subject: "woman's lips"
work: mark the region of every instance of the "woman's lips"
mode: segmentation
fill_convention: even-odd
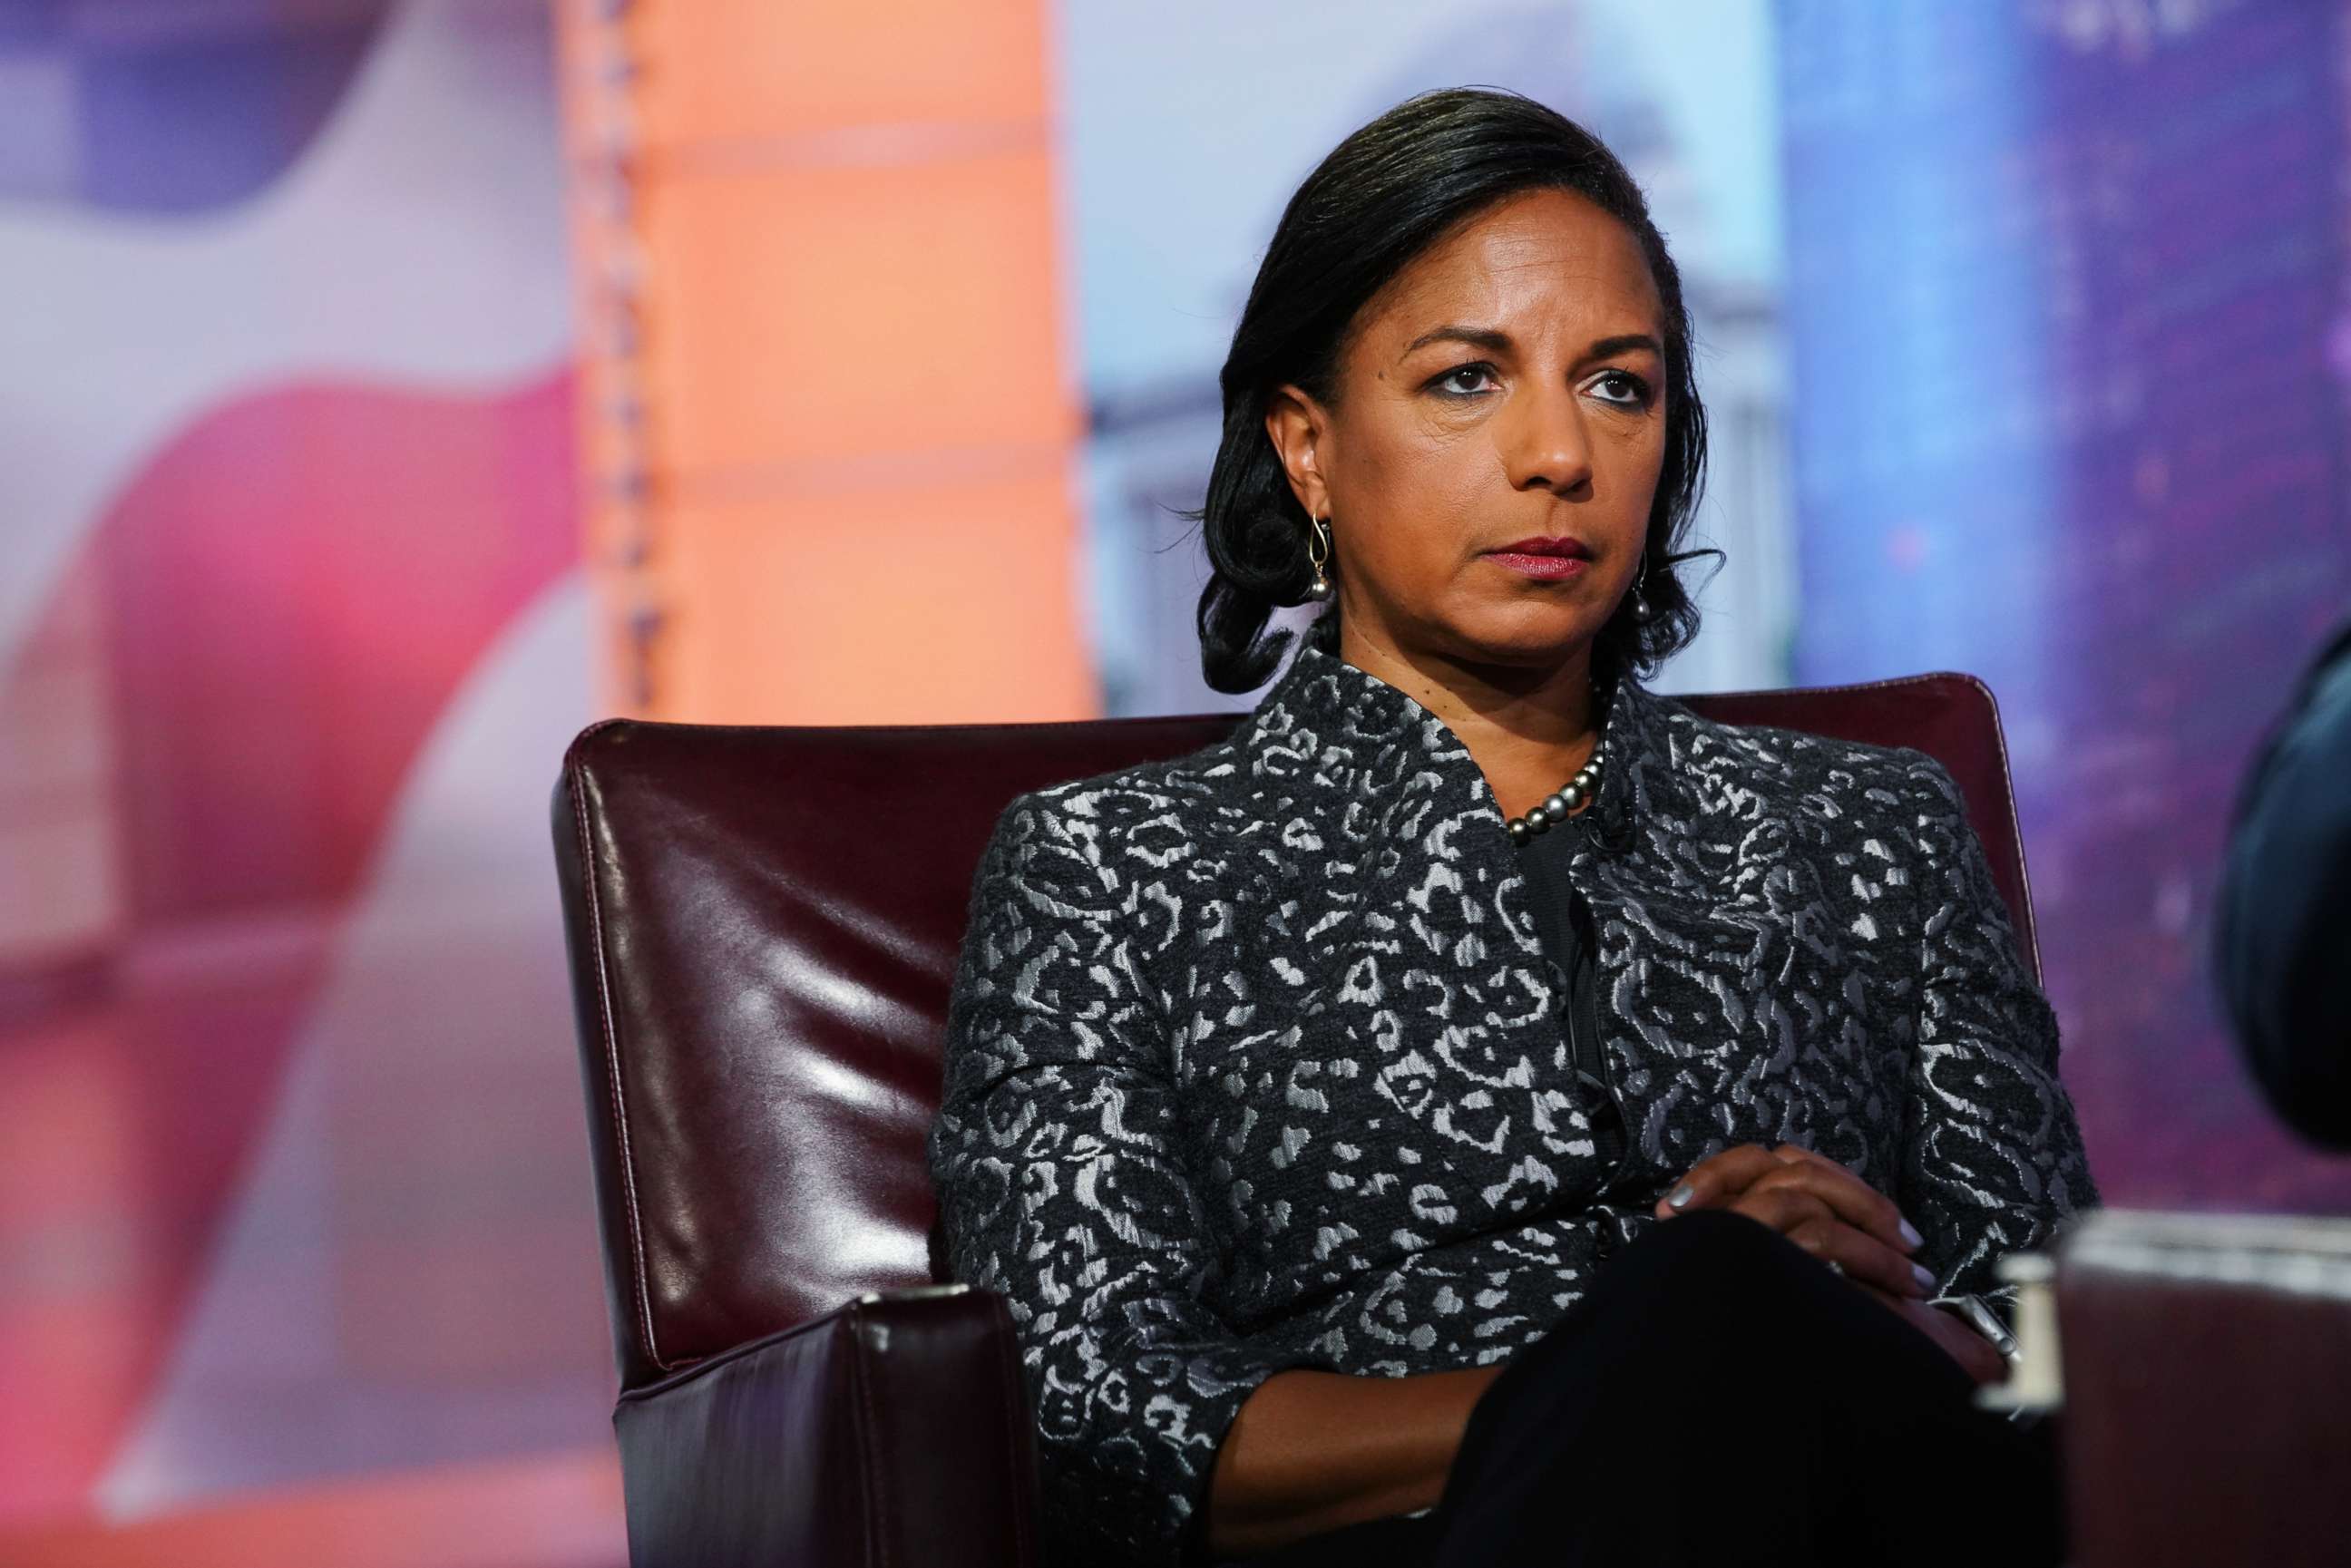
[[[1576,577],[1587,570],[1590,564],[1587,559],[1574,555],[1522,553],[1507,551],[1489,552],[1488,559],[1511,570],[1530,578],[1549,580],[1559,580]]]
[[[1489,558],[1508,570],[1527,578],[1541,580],[1561,580],[1577,577],[1590,565],[1591,552],[1583,541],[1573,536],[1529,536],[1488,553]]]

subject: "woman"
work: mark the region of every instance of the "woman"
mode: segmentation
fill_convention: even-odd
[[[1291,663],[1229,739],[1192,756],[1031,792],[1007,808],[978,871],[949,1018],[946,1091],[931,1153],[955,1273],[1010,1299],[1040,1433],[1050,1560],[1524,1563],[1918,1561],[1997,1549],[2010,1561],[2057,1561],[2054,1484],[2046,1447],[1969,1398],[2005,1370],[1999,1350],[1940,1298],[2002,1301],[1991,1266],[2095,1198],[2055,1061],[2054,1019],[2027,973],[1949,778],[1925,756],[1707,723],[1638,682],[1695,630],[1675,552],[1698,493],[1705,437],[1678,277],[1632,180],[1572,122],[1517,95],[1463,89],[1415,98],[1346,139],[1293,196],[1265,257],[1222,375],[1227,421],[1203,515],[1214,574],[1199,611],[1207,678],[1246,692],[1276,669],[1276,607],[1326,603]]]

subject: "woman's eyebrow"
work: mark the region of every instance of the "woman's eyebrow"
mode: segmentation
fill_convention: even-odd
[[[1406,345],[1401,359],[1431,343],[1443,340],[1456,341],[1493,352],[1506,351],[1513,345],[1510,335],[1498,329],[1447,323],[1425,332]],[[1634,350],[1644,350],[1663,358],[1662,344],[1648,332],[1614,335],[1594,340],[1584,353],[1584,359],[1596,359]]]
[[[1421,335],[1407,345],[1403,354],[1406,356],[1430,343],[1442,340],[1453,340],[1495,352],[1505,351],[1512,346],[1509,334],[1499,330],[1454,324],[1437,327]]]
[[[1655,336],[1646,333],[1631,333],[1596,340],[1588,349],[1585,358],[1592,359],[1605,357],[1635,350],[1646,350],[1660,358],[1664,357],[1662,345]]]

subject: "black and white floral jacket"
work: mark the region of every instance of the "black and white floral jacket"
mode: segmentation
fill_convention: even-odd
[[[1386,1376],[1496,1362],[1543,1334],[1691,1165],[1732,1144],[1797,1142],[1844,1163],[1895,1200],[1927,1239],[1919,1256],[1946,1290],[1997,1294],[1996,1258],[2045,1241],[2061,1218],[2096,1202],[2073,1107],[2057,1077],[2057,1037],[1947,772],[1925,755],[1710,722],[1625,680],[1612,696],[1604,731],[1610,764],[1569,874],[1594,916],[1605,1062],[1626,1135],[1621,1161],[1604,1168],[1590,1119],[1600,1089],[1573,1072],[1556,975],[1539,943],[1527,883],[1484,775],[1449,728],[1408,695],[1308,645],[1228,739],[1197,753],[1024,794],[1003,812],[977,873],[949,1011],[945,1093],[929,1151],[955,1276],[1009,1298],[1040,1434],[1051,1555],[1091,1562],[1174,1560],[1234,1412],[1267,1375],[1297,1365]]]

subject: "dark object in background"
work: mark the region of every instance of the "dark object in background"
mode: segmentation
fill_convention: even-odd
[[[2220,988],[2253,1074],[2278,1114],[2304,1137],[2351,1151],[2351,624],[2346,624],[2307,674],[2293,706],[2249,773],[2237,807],[2220,889],[2218,963]]]

